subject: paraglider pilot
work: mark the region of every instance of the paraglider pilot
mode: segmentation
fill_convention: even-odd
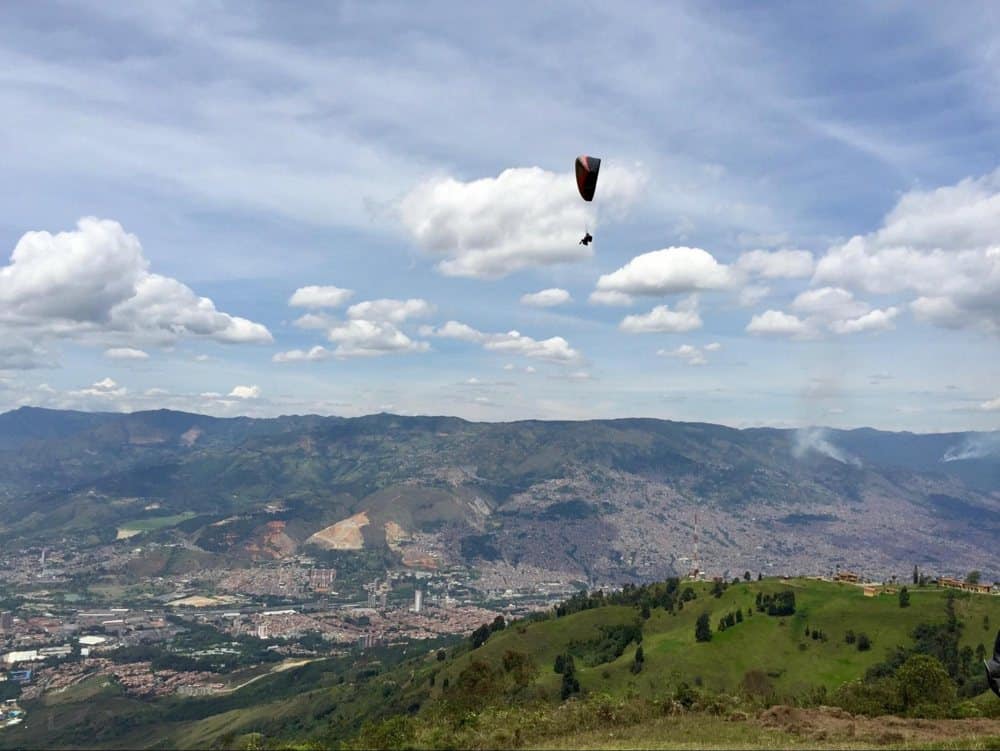
[[[593,239],[588,231],[578,244],[582,245],[587,246],[591,243]]]

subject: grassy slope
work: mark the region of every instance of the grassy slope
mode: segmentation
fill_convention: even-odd
[[[440,694],[445,677],[453,683],[473,657],[498,664],[505,650],[529,653],[539,670],[530,694],[541,701],[557,702],[560,677],[552,671],[553,659],[573,641],[596,637],[599,626],[632,622],[638,615],[634,608],[616,606],[585,611],[563,618],[513,626],[494,636],[481,649],[448,648],[448,659],[440,663],[432,652],[412,648],[404,661],[370,678],[357,675],[360,665],[341,660],[318,663],[262,679],[224,699],[172,699],[154,704],[122,697],[108,687],[83,701],[72,691],[49,697],[29,709],[29,728],[0,736],[0,748],[18,740],[23,746],[80,745],[84,738],[72,726],[85,705],[91,718],[104,720],[110,708],[118,722],[134,722],[133,729],[115,738],[96,736],[96,745],[106,747],[208,747],[221,736],[237,737],[260,730],[269,738],[302,739],[318,736],[329,742],[352,736],[361,718],[377,718],[421,707],[424,712]],[[636,645],[630,645],[618,660],[594,667],[577,666],[584,693],[661,698],[682,680],[692,684],[698,675],[706,687],[735,693],[748,669],[774,673],[773,684],[778,696],[793,697],[808,687],[822,685],[830,689],[859,676],[896,646],[911,644],[910,633],[917,623],[944,620],[945,591],[933,589],[913,589],[910,608],[900,609],[895,596],[865,598],[860,588],[808,580],[769,581],[731,586],[719,600],[709,595],[707,585],[697,585],[699,597],[674,616],[656,608],[644,626],[645,668],[637,676],[630,672]],[[685,725],[674,717],[622,730],[621,745],[648,745],[663,732],[692,744],[787,746],[789,740],[781,729],[745,728],[734,736],[718,719],[706,719],[702,725]],[[796,590],[798,613],[783,619],[757,613],[703,645],[694,641],[694,623],[701,611],[710,610],[713,631],[720,617],[736,607],[751,608],[757,591],[776,591],[789,586]],[[989,644],[1000,619],[1000,597],[960,595],[955,607],[964,626],[963,645]],[[871,651],[862,653],[842,640],[846,629],[867,633],[874,643]],[[825,631],[830,641],[820,643],[804,636],[805,625]],[[63,730],[53,736],[45,730],[51,716]],[[566,740],[570,746],[584,746],[584,737]],[[984,614],[990,616],[991,630],[982,629]],[[430,686],[431,673],[436,673],[435,687]]]

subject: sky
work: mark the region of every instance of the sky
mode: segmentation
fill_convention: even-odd
[[[750,426],[862,426],[922,432],[1000,429],[1000,7],[994,3],[683,3],[233,2],[43,2],[0,5],[0,194],[0,411],[26,405],[111,411],[170,408],[220,415],[336,414],[447,414],[478,420],[650,417]],[[576,190],[572,164],[579,153],[603,159],[595,199],[586,204]]]

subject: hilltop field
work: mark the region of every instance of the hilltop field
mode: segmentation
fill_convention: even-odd
[[[208,748],[432,747],[517,748],[872,747],[995,748],[1000,742],[1000,700],[987,691],[977,656],[990,648],[1000,620],[1000,597],[954,592],[933,587],[909,589],[909,606],[901,607],[897,592],[867,598],[860,587],[808,579],[772,579],[719,585],[671,581],[607,595],[577,596],[546,616],[507,625],[487,624],[462,642],[376,649],[341,658],[322,660],[254,680],[244,688],[222,696],[144,702],[126,697],[111,683],[79,685],[28,705],[29,722],[0,735],[0,747]],[[711,640],[696,639],[697,622],[707,613]],[[794,592],[794,613],[782,613],[789,605]],[[727,615],[733,625],[719,630]]]

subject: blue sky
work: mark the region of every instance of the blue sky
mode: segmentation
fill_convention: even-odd
[[[223,415],[433,413],[487,420],[645,416],[746,425],[818,424],[926,431],[1000,428],[1000,8],[990,3],[674,3],[489,5],[460,3],[89,3],[9,3],[0,10],[0,138],[3,142],[0,284],[0,410],[28,404],[110,410],[170,407]],[[582,152],[604,158],[595,201],[587,206],[574,194],[573,159]],[[586,228],[597,238],[590,250],[576,244]]]

